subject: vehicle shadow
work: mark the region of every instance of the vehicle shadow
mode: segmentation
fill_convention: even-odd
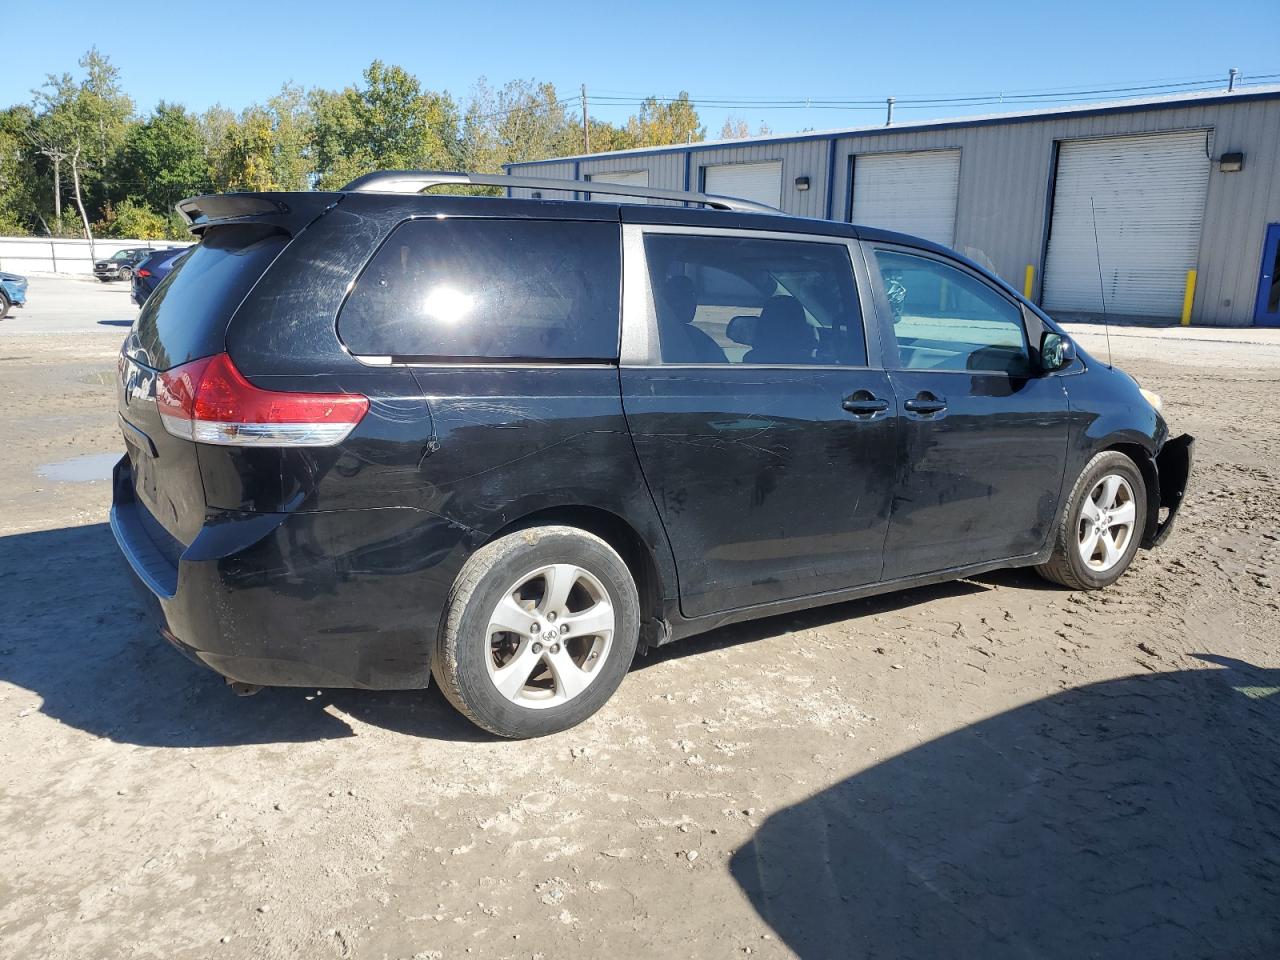
[[[934,600],[985,592],[994,588],[995,579],[987,586],[985,575],[982,579],[960,579],[847,601],[725,626],[662,646],[636,658],[632,670],[647,668],[670,660],[732,647],[785,633],[817,628],[856,618],[890,613]],[[1016,586],[1025,586],[1020,580]]]
[[[452,709],[436,689],[386,692],[273,688],[247,699],[234,696],[219,676],[185,658],[165,642],[144,615],[107,523],[0,537],[0,679],[39,694],[41,712],[71,726],[121,742],[147,746],[194,747],[319,740],[353,736],[352,726],[342,715],[406,734],[447,740],[484,741],[495,739],[469,723]]]
[[[0,679],[33,691],[42,698],[41,711],[69,725],[100,736],[139,745],[184,747],[320,740],[354,735],[346,716],[408,735],[484,743],[496,739],[459,716],[434,686],[428,690],[376,691],[347,689],[269,688],[250,698],[235,697],[219,676],[182,656],[163,641],[135,598],[135,588],[106,523],[0,537],[0,608],[7,613],[0,625]],[[977,581],[959,580],[719,628],[636,657],[632,670],[640,670],[676,658],[696,655],[792,631],[899,609],[932,599],[993,589]]]
[[[122,327],[132,327],[133,321],[131,320],[97,320],[98,325],[102,325]]]
[[[802,957],[1163,958],[1280,956],[1280,670],[1202,654],[1215,667],[1131,677],[1076,688],[981,721],[876,765],[768,818],[731,859],[731,872],[754,906],[790,949]]]

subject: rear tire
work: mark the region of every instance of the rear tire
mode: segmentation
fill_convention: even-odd
[[[1125,572],[1136,554],[1144,533],[1147,505],[1147,491],[1141,472],[1131,458],[1117,451],[1104,451],[1091,459],[1074,484],[1056,534],[1053,552],[1049,560],[1035,569],[1046,579],[1075,590],[1095,590],[1111,585]]]
[[[11,305],[7,297],[4,293],[0,292],[0,320],[6,318]]]
[[[527,528],[504,536],[480,549],[465,563],[450,593],[445,622],[438,635],[431,670],[446,697],[458,710],[483,729],[506,738],[537,737],[559,732],[583,722],[606,703],[629,670],[639,639],[639,601],[635,583],[624,561],[604,540],[578,528],[557,525]]]

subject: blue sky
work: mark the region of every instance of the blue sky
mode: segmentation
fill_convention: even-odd
[[[497,85],[513,77],[552,80],[565,96],[585,81],[590,95],[673,95],[683,88],[702,98],[948,96],[1005,91],[1071,90],[1222,76],[1234,65],[1247,77],[1280,73],[1280,1],[1240,0],[1231,3],[1171,2],[953,3],[937,2],[643,3],[644,18],[622,16],[609,3],[563,4],[565,22],[549,21],[546,2],[476,4],[476,20],[459,19],[460,5],[400,2],[279,4],[239,2],[137,6],[73,2],[6,0],[0,33],[7,39],[0,67],[0,105],[27,101],[46,73],[73,70],[80,54],[95,44],[121,68],[126,87],[142,111],[164,98],[201,110],[217,102],[237,110],[274,92],[285,82],[337,88],[357,81],[363,67],[374,57],[407,67],[432,89],[446,89],[462,99],[480,75]],[[779,132],[881,122],[883,106],[865,110],[739,106],[702,109],[711,137],[728,114]],[[993,107],[941,106],[913,109],[902,105],[899,119],[993,112]],[[592,114],[617,122],[635,107],[596,104]]]

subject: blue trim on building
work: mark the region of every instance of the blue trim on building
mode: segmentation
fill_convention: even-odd
[[[890,127],[858,128],[734,142],[718,141],[696,145],[656,147],[643,150],[559,157],[513,164],[520,167],[617,156],[640,157],[683,150],[687,155],[697,151],[725,149],[732,146],[742,147],[870,137],[893,133],[959,129],[1007,124],[1040,123],[1060,118],[1070,119],[1103,115],[1135,113],[1266,100],[1280,99],[1280,90],[1254,94],[1224,93],[1220,96],[1105,106],[1075,110],[1055,110],[1037,114],[999,115],[966,120],[924,122],[915,124],[895,124]]]
[[[581,166],[581,161],[574,161],[573,168],[573,179],[575,182],[581,180],[581,176],[580,172]],[[575,190],[573,200],[579,200],[583,198],[583,192]]]
[[[692,162],[692,151],[686,149],[684,155],[684,162],[683,189],[686,193],[690,191]],[[683,206],[688,207],[689,203],[686,201]]]
[[[837,140],[833,137],[828,144],[828,160],[826,180],[826,190],[824,219],[832,219],[834,204],[834,191],[837,151]]]

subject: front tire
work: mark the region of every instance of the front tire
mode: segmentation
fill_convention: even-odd
[[[1053,552],[1048,562],[1035,568],[1046,579],[1075,590],[1095,590],[1111,585],[1125,572],[1136,554],[1144,533],[1147,509],[1147,491],[1142,475],[1133,460],[1119,451],[1105,451],[1091,458],[1074,485],[1057,531]]]
[[[7,317],[11,304],[7,296],[2,292],[0,292],[0,320],[1,320]]]
[[[432,673],[450,702],[477,725],[504,738],[530,738],[558,732],[579,724],[600,709],[618,687],[632,663],[639,636],[639,602],[635,583],[624,561],[604,540],[578,528],[557,525],[527,528],[497,539],[469,557],[451,591],[444,625],[437,637]]]

